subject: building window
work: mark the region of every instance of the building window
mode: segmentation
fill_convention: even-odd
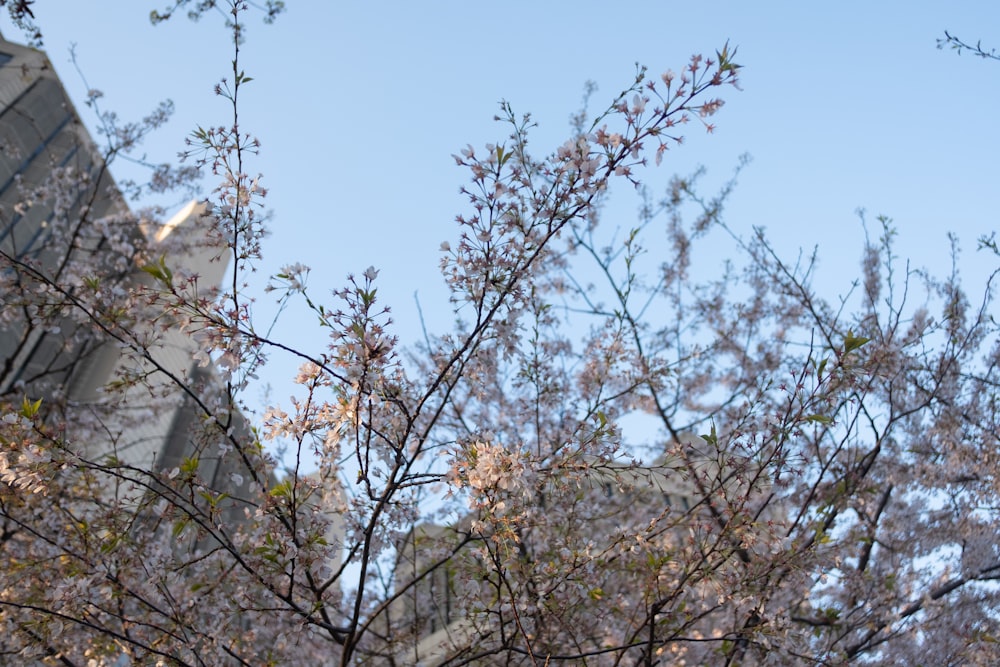
[[[0,52],[0,67],[2,67],[11,60],[14,59],[12,55],[6,53]]]

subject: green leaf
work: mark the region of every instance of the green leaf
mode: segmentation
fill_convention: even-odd
[[[183,533],[186,528],[188,524],[188,519],[182,519],[177,521],[174,525],[172,529],[172,537],[176,539]]]
[[[42,402],[42,398],[32,402],[25,396],[23,399],[20,414],[24,417],[30,419],[34,417],[38,412]]]
[[[822,379],[822,375],[828,362],[828,358],[824,358],[818,365],[817,374],[817,379],[821,381]]]
[[[165,265],[165,256],[162,255],[156,264],[147,264],[140,269],[150,275],[169,289],[172,287],[172,271]]]
[[[180,471],[188,475],[192,475],[197,472],[199,464],[199,459],[196,457],[187,457],[181,462]]]
[[[711,427],[710,433],[706,435],[701,435],[700,437],[713,447],[717,446],[718,442],[716,427],[713,420]]]
[[[292,489],[291,483],[287,480],[283,481],[278,483],[270,490],[269,495],[276,498],[287,497],[291,497]]]
[[[731,54],[729,50],[729,42],[727,41],[723,47],[722,51],[716,51],[718,61],[720,70],[724,72],[731,71],[735,71],[742,68],[742,65],[737,64],[731,60],[736,54],[738,48],[734,47]]]
[[[844,354],[850,353],[854,350],[858,349],[870,341],[870,339],[865,337],[855,337],[850,329],[844,340]]]
[[[818,414],[813,414],[804,418],[808,422],[819,423],[825,425],[830,425],[834,423],[833,419],[827,416]]]
[[[100,547],[101,554],[109,554],[116,549],[116,547],[123,541],[123,536],[119,535],[111,535],[103,541]]]

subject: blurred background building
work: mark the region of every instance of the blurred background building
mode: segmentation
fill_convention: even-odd
[[[198,275],[207,297],[212,298],[226,271],[228,252],[211,244],[204,206],[192,202],[163,226],[144,223],[132,213],[110,174],[104,158],[85,129],[45,53],[0,38],[0,339],[0,403],[17,406],[23,399],[42,400],[47,415],[80,423],[91,420],[103,434],[88,445],[93,455],[112,453],[121,461],[148,470],[170,469],[192,453],[192,433],[201,417],[177,379],[205,393],[222,392],[222,384],[213,369],[196,364],[197,342],[150,302],[148,311],[125,313],[143,339],[142,353],[133,352],[91,311],[89,317],[83,299],[91,289],[117,295],[154,280],[140,269],[144,258],[166,256],[175,275]],[[202,476],[224,487],[217,455],[200,456]],[[123,376],[139,379],[134,386],[107,388]]]

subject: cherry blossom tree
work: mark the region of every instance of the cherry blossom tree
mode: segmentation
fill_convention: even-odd
[[[98,262],[60,227],[70,272],[3,250],[5,303],[19,304],[9,321],[47,331],[71,321],[67,359],[83,345],[114,349],[124,358],[96,402],[74,397],[55,373],[46,395],[27,382],[0,396],[0,618],[3,655],[50,664],[443,664],[996,664],[997,658],[998,369],[1000,350],[992,308],[992,281],[967,292],[956,269],[943,279],[912,269],[895,255],[892,221],[870,225],[857,278],[837,301],[826,300],[812,284],[815,256],[786,261],[759,229],[744,231],[723,214],[732,183],[705,197],[699,174],[671,179],[661,196],[648,187],[689,127],[711,130],[724,87],[739,83],[731,46],[655,77],[640,69],[627,89],[596,114],[578,113],[566,141],[545,156],[528,152],[532,118],[501,105],[502,141],[460,150],[454,160],[469,176],[455,238],[442,243],[440,265],[454,304],[455,326],[407,349],[379,296],[377,267],[356,274],[324,300],[308,287],[308,268],[293,263],[269,281],[270,293],[308,307],[330,339],[323,350],[298,350],[270,337],[251,309],[249,276],[262,251],[264,179],[251,174],[257,143],[239,123],[240,90],[251,81],[240,67],[242,1],[228,4],[234,51],[232,71],[216,90],[233,113],[230,125],[196,130],[187,158],[216,177],[218,186],[206,199],[205,239],[228,253],[231,271],[220,294],[177,268],[184,248],[152,253],[120,214],[98,218],[71,206],[72,225],[117,259]],[[190,453],[175,465],[140,465],[114,453],[115,435],[133,427],[126,410],[144,389],[152,406],[184,400],[192,413]],[[240,393],[272,355],[297,359],[299,396],[255,419],[241,407]],[[646,196],[642,214],[622,233],[602,220],[602,205],[615,185],[636,185]],[[173,372],[161,351],[169,332],[188,335],[209,372]],[[24,203],[54,201],[62,190],[50,182]],[[107,187],[69,173],[70,186],[101,194]],[[223,478],[206,474],[208,459],[222,461]]]

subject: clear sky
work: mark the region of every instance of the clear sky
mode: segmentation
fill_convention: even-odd
[[[401,337],[414,341],[420,332],[413,295],[417,290],[431,328],[439,331],[450,323],[443,284],[437,271],[440,242],[456,238],[453,220],[466,204],[457,189],[468,180],[450,156],[469,143],[477,146],[505,138],[505,129],[491,121],[502,98],[541,123],[532,144],[542,154],[562,143],[587,79],[599,84],[594,106],[601,106],[631,81],[637,60],[655,72],[680,68],[695,51],[710,55],[727,41],[739,47],[743,92],[729,90],[713,136],[692,125],[686,145],[670,153],[651,184],[660,189],[672,175],[704,164],[717,181],[727,177],[743,152],[754,157],[731,201],[726,220],[739,231],[763,224],[785,252],[818,245],[830,296],[844,291],[857,271],[862,234],[854,210],[892,216],[900,232],[900,252],[919,265],[947,270],[947,231],[960,235],[969,265],[986,261],[975,249],[975,239],[998,228],[997,150],[1000,145],[1000,64],[935,49],[945,29],[967,40],[1000,47],[1000,2],[942,2],[919,0],[884,2],[588,2],[343,2],[287,0],[288,11],[269,27],[252,17],[242,59],[253,82],[244,90],[243,127],[259,137],[263,149],[249,169],[263,174],[274,216],[260,283],[281,264],[300,261],[313,267],[311,284],[320,294],[373,264],[381,270],[379,294],[392,306]],[[227,108],[211,89],[229,70],[232,49],[220,17],[209,15],[196,24],[180,18],[152,28],[147,15],[168,0],[39,0],[35,8],[48,53],[85,118],[84,86],[68,60],[70,42],[91,87],[104,91],[103,105],[125,118],[140,116],[168,97],[178,106],[175,118],[147,147],[150,159],[173,158],[194,126],[227,123]],[[304,346],[322,345],[321,333],[310,334],[312,320],[293,312],[278,332]],[[295,363],[277,356],[266,376],[283,400]],[[627,197],[613,214],[628,217],[636,204]],[[21,37],[7,21],[0,24],[8,39]]]

